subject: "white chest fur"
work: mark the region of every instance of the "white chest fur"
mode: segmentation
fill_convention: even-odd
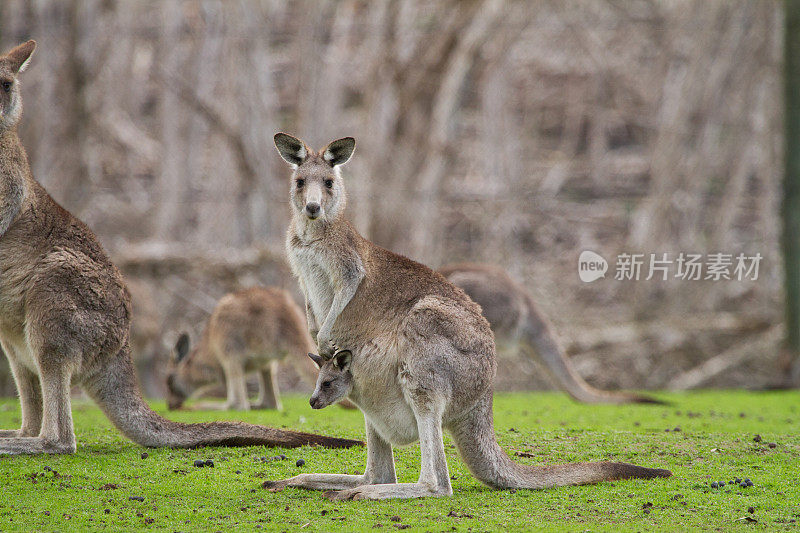
[[[295,246],[289,245],[287,252],[290,264],[294,274],[299,280],[305,296],[317,320],[317,326],[321,326],[331,307],[334,295],[333,284],[325,262],[320,251],[313,246]]]

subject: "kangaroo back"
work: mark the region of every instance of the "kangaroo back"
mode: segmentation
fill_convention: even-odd
[[[475,301],[480,305],[495,334],[498,346],[513,347],[521,350],[530,357],[540,361],[555,383],[576,400],[591,404],[610,403],[614,404],[635,403],[664,403],[647,396],[619,391],[604,391],[591,386],[575,370],[549,323],[524,287],[513,281],[507,273],[497,267],[486,265],[462,264],[443,267],[439,270],[450,282],[460,287]]]

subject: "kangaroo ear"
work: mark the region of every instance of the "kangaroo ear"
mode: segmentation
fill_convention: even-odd
[[[5,59],[8,63],[10,68],[15,72],[21,72],[25,70],[29,63],[36,46],[36,41],[30,40],[17,46],[7,53]]]
[[[294,165],[301,165],[308,155],[309,151],[305,144],[300,140],[294,137],[284,133],[277,133],[274,137],[275,144],[282,158],[288,163]]]
[[[190,343],[189,335],[185,332],[181,334],[176,342],[174,350],[175,361],[178,362],[185,358],[189,351]]]
[[[318,367],[321,368],[325,362],[323,358],[319,355],[311,353],[307,353],[308,357],[311,358]]]
[[[347,163],[353,154],[355,147],[355,139],[351,137],[345,137],[332,142],[323,150],[323,158],[333,167]]]
[[[352,352],[348,350],[341,350],[334,355],[334,363],[337,368],[341,371],[345,371],[349,366],[351,362],[352,358]]]

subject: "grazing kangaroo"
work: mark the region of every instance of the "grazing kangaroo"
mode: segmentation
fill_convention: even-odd
[[[529,356],[537,358],[543,363],[545,369],[559,386],[578,401],[595,404],[604,403],[618,404],[631,403],[664,403],[651,397],[625,392],[602,391],[591,386],[583,380],[573,367],[553,333],[552,328],[524,287],[516,282],[504,271],[497,266],[466,263],[441,267],[438,271],[453,284],[465,291],[472,300],[479,304],[493,331],[498,350],[520,350]]]
[[[343,216],[346,198],[339,167],[350,159],[356,144],[350,137],[334,141],[318,153],[313,151],[300,140],[279,132],[274,141],[282,158],[293,166],[291,194],[292,218],[286,242],[289,261],[305,295],[309,326],[316,338],[322,366],[314,397],[318,408],[335,398],[320,400],[324,391],[334,386],[362,410],[366,420],[368,456],[364,475],[305,474],[281,481],[266,481],[263,487],[274,490],[290,487],[327,490],[331,499],[380,499],[451,495],[452,491],[444,450],[442,429],[449,429],[466,464],[477,478],[493,488],[539,488],[590,483],[613,479],[668,477],[671,472],[621,463],[588,463],[534,467],[514,463],[497,444],[493,430],[493,383],[496,367],[493,334],[478,305],[440,274],[416,262],[386,250],[363,238]],[[405,445],[420,440],[421,471],[418,483],[396,483],[392,445]],[[334,378],[345,375],[345,386]]]
[[[275,287],[263,288],[255,287],[229,294],[221,298],[211,315],[198,345],[190,352],[188,334],[182,334],[176,343],[172,367],[167,379],[168,391],[167,403],[170,409],[177,409],[194,392],[201,388],[218,383],[224,375],[227,392],[226,409],[248,410],[251,406],[247,399],[246,372],[257,372],[260,396],[253,407],[265,409],[282,409],[277,381],[278,363],[290,356],[297,358],[299,368],[312,382],[316,380],[316,368],[304,355],[315,347],[307,331],[305,316],[287,291]]]
[[[22,110],[18,74],[25,68],[36,46],[34,41],[27,41],[0,58],[0,344],[9,361],[20,396],[22,422],[20,430],[0,431],[0,454],[75,453],[76,443],[71,412],[70,387],[73,382],[80,384],[124,435],[143,446],[195,447],[205,445],[253,445],[298,446],[306,444],[349,446],[359,442],[233,422],[182,424],[163,419],[149,408],[139,392],[129,347],[130,296],[119,272],[113,265],[89,228],[57,204],[33,177],[16,129]]]

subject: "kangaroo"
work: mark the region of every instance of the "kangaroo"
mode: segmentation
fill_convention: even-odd
[[[302,357],[302,372],[316,380],[316,368],[304,355],[315,347],[306,328],[305,316],[287,291],[275,287],[261,288],[255,287],[229,294],[220,299],[209,319],[199,344],[190,351],[188,334],[182,334],[177,341],[171,370],[167,378],[168,394],[167,401],[169,409],[177,409],[194,392],[203,387],[218,383],[224,375],[228,398],[224,408],[246,410],[251,407],[247,397],[245,373],[252,370],[258,374],[259,396],[254,408],[281,409],[277,378],[278,364],[289,356]]]
[[[72,382],[81,386],[125,436],[146,447],[193,447],[207,445],[243,446],[248,445],[297,446],[308,444],[349,447],[360,442],[234,422],[183,424],[166,420],[151,410],[140,395],[129,348],[130,297],[124,281],[89,228],[56,203],[32,176],[26,154],[16,131],[22,108],[18,75],[26,67],[37,44],[29,40],[0,57],[0,344],[9,361],[20,396],[22,418],[21,429],[0,431],[0,454],[75,453],[76,443],[71,411],[70,388]]]
[[[625,392],[602,391],[591,386],[583,380],[573,367],[554,334],[550,325],[526,290],[498,266],[465,263],[445,266],[438,270],[450,282],[465,291],[469,297],[481,306],[483,314],[489,322],[494,334],[497,347],[501,350],[519,350],[531,357],[539,358],[546,370],[558,385],[576,400],[592,404],[609,403],[613,404],[636,403],[664,404],[658,400],[647,396]]]
[[[502,450],[494,437],[492,408],[496,358],[492,332],[478,305],[440,274],[409,259],[382,248],[363,238],[343,216],[347,197],[339,168],[351,158],[356,143],[352,137],[336,140],[317,153],[295,137],[278,132],[274,140],[281,157],[292,166],[290,200],[292,215],[286,242],[288,260],[306,298],[307,318],[322,364],[315,394],[319,406],[322,391],[332,386],[330,375],[347,371],[349,384],[339,388],[365,415],[367,439],[367,462],[364,475],[305,474],[279,481],[266,481],[263,487],[275,491],[288,487],[324,490],[330,499],[384,499],[452,495],[452,490],[443,444],[443,429],[449,430],[467,466],[480,481],[494,488],[543,488],[627,478],[668,477],[671,472],[621,463],[587,463],[534,467],[514,463]],[[397,483],[391,446],[420,441],[421,472],[417,483]]]

